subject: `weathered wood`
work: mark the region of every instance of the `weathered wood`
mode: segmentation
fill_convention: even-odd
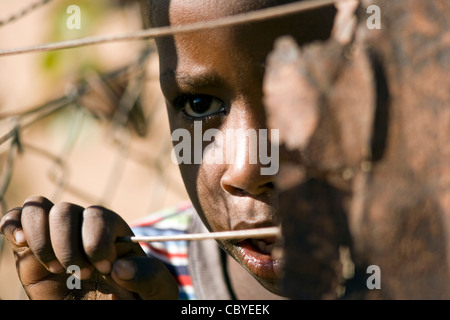
[[[376,298],[389,299],[450,298],[450,258],[448,234],[450,229],[450,65],[450,2],[446,0],[374,0],[362,2],[356,13],[358,22],[353,40],[344,44],[334,39],[300,48],[289,38],[280,39],[270,57],[264,85],[269,128],[280,129],[281,165],[276,185],[280,188],[280,207],[283,219],[284,253],[287,260],[283,285],[286,292],[291,298],[338,298],[346,289],[344,297],[361,299]],[[381,30],[369,30],[366,24],[367,18],[366,7],[375,4],[381,9]],[[366,272],[369,265],[378,265],[381,271],[381,289],[369,290],[365,284],[369,276]],[[343,265],[355,265],[354,275],[341,271]],[[350,258],[343,258],[343,248],[350,248]]]

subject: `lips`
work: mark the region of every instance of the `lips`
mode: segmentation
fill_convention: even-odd
[[[274,258],[274,249],[277,245],[275,236],[270,238],[260,239],[245,239],[235,244],[235,246],[240,255],[245,266],[248,270],[258,277],[265,280],[274,280],[279,279],[279,272],[280,274],[282,260]]]

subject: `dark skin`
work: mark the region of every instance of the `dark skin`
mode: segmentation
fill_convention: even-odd
[[[132,235],[130,228],[117,214],[101,207],[82,208],[70,203],[54,204],[42,197],[34,196],[26,200],[22,208],[13,209],[2,218],[0,228],[16,254],[18,274],[30,299],[62,299],[66,298],[109,299],[177,299],[178,290],[175,281],[160,261],[147,257],[138,244],[114,242],[118,236]],[[277,37],[290,32],[300,44],[329,37],[335,8],[324,8],[305,15],[294,15],[255,24],[230,27],[157,39],[157,45],[160,58],[161,88],[166,99],[171,129],[186,128],[193,134],[193,121],[202,121],[203,129],[215,128],[223,132],[227,129],[265,129],[265,116],[262,101],[262,85],[265,59]],[[279,224],[275,196],[274,177],[260,175],[261,163],[249,164],[248,159],[234,159],[233,164],[180,164],[180,170],[189,195],[199,215],[210,231],[221,231],[274,226]],[[233,258],[229,262],[233,284],[237,293],[251,285],[252,290],[239,297],[258,299],[262,297],[274,298],[281,293],[277,284],[280,274],[279,261],[266,254],[261,253],[251,259],[242,253],[241,244],[235,241],[219,241],[219,245]],[[275,1],[257,1],[172,0],[155,2],[152,9],[152,26],[177,25],[219,18],[224,16],[275,5]],[[82,290],[67,290],[65,269],[70,265],[81,266]],[[195,99],[201,102],[199,107],[193,105]],[[247,148],[246,144],[238,144],[236,148]]]
[[[178,288],[171,275],[160,261],[148,258],[138,244],[128,243],[116,243],[116,237],[132,235],[130,228],[117,214],[101,207],[84,208],[68,203],[53,204],[48,199],[38,196],[32,196],[27,199],[22,207],[11,210],[3,218],[0,225],[2,231],[14,251],[18,274],[26,292],[30,299],[143,299],[173,299],[177,297]],[[81,267],[82,290],[69,290],[66,283],[68,275],[64,270],[72,264]]]

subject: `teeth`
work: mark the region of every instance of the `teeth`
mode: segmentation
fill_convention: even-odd
[[[274,243],[270,244],[269,244],[262,240],[252,240],[255,247],[262,252],[270,255],[275,245]]]
[[[271,244],[266,246],[266,251],[271,254],[275,246],[275,243]]]
[[[266,252],[267,244],[263,241],[259,240],[258,242],[257,240],[257,246],[260,251],[265,252]]]

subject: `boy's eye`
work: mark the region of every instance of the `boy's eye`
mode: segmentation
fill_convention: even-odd
[[[184,97],[176,103],[184,113],[188,116],[196,119],[201,118],[207,117],[211,115],[219,113],[224,112],[225,109],[223,101],[219,99],[212,96],[206,95],[189,95]]]

